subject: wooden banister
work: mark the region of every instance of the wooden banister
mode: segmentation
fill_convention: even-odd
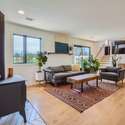
[[[105,44],[103,44],[100,48],[95,57],[96,58],[97,58],[105,46]]]

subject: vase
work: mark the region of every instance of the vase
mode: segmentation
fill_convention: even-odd
[[[37,72],[35,74],[35,80],[40,82],[41,81],[45,80],[44,79],[43,76],[43,72],[41,71]]]

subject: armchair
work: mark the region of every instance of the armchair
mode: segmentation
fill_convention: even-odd
[[[122,84],[125,77],[125,69],[118,68],[114,67],[108,67],[100,69],[100,77],[102,82],[102,79],[110,80],[115,82],[117,86],[117,82],[122,81]]]

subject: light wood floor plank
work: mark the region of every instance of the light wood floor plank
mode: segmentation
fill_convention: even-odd
[[[125,125],[125,115],[124,117],[125,111],[125,87],[122,88],[117,91],[110,96],[106,98],[100,102],[91,107],[84,112],[82,113],[80,113],[71,107],[60,100],[49,94],[44,90],[44,87],[30,87],[28,90],[28,97],[37,110],[41,115],[47,123],[49,125]]]
[[[48,125],[125,125],[125,115],[124,117],[125,111],[125,87],[121,88],[121,89],[114,93],[110,96],[106,98],[102,101],[89,108],[89,109],[82,113],[80,113],[76,110],[70,106],[66,104],[60,100],[51,95],[44,90],[44,87],[39,86],[37,87],[32,87],[28,88],[28,93],[27,93],[29,101],[32,103],[36,110],[32,107],[32,105],[27,105],[26,108],[26,115],[28,120],[27,124],[24,124],[22,116],[21,117],[19,113],[15,113],[1,118],[0,121],[0,125],[45,125],[44,121],[42,120],[44,119]]]

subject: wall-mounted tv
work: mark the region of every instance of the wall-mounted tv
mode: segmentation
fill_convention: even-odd
[[[55,42],[55,53],[64,54],[68,54],[69,52],[69,47],[67,43]]]

